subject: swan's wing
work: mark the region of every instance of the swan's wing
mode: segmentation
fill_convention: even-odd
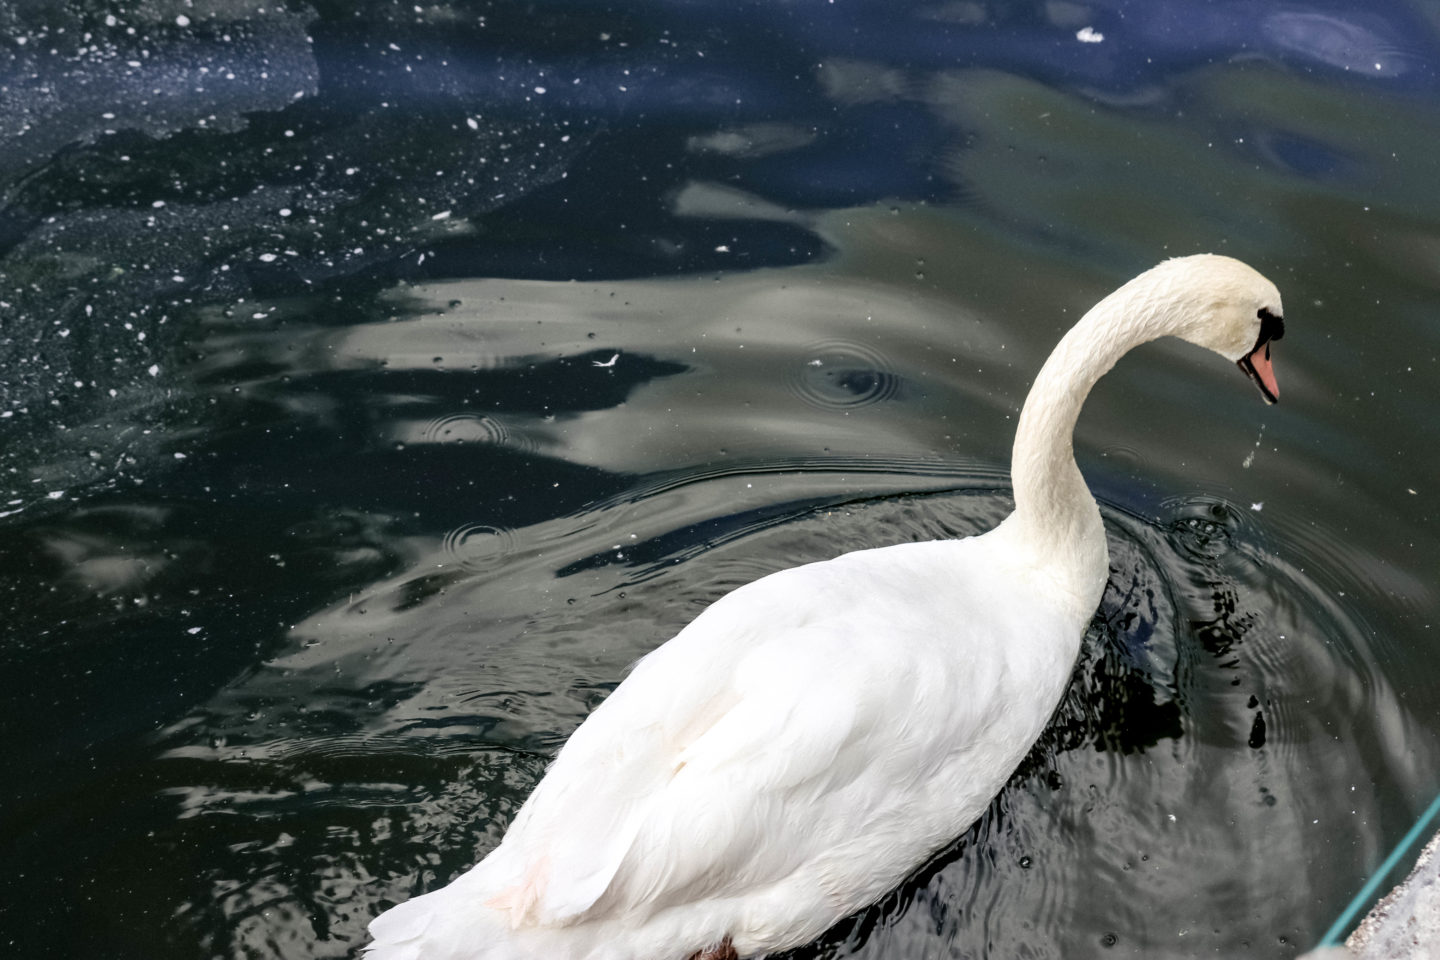
[[[782,878],[865,820],[900,770],[917,771],[914,757],[935,752],[914,740],[918,729],[932,740],[949,735],[962,740],[980,719],[970,705],[952,703],[953,679],[926,657],[926,643],[893,643],[894,634],[935,633],[936,624],[905,623],[892,601],[910,589],[933,600],[908,607],[934,613],[932,585],[908,580],[883,591],[891,602],[872,606],[873,572],[848,557],[846,564],[813,564],[758,581],[723,599],[645,661],[577,731],[518,816],[496,856],[504,865],[491,904],[507,910],[513,923],[561,924],[578,919],[604,899],[605,909],[653,911],[674,903],[758,887]],[[913,705],[917,699],[942,715],[912,726],[894,716],[896,703]]]
[[[616,909],[653,912],[677,903],[750,891],[790,875],[834,833],[835,802],[872,760],[867,742],[876,687],[843,638],[824,628],[803,628],[785,633],[748,654],[735,673],[732,689],[737,698],[716,722],[668,758],[665,780],[644,807],[627,854],[620,860],[608,896]]]
[[[852,608],[842,624],[816,618],[816,610],[836,610],[835,604],[795,604],[796,590],[813,595],[861,584],[838,584],[830,564],[812,564],[757,581],[721,599],[672,640],[640,662],[626,681],[572,735],[492,856],[499,859],[495,903],[509,912],[513,923],[565,923],[587,912],[610,889],[625,901],[704,873],[732,875],[734,855],[753,859],[756,824],[769,815],[769,845],[779,846],[775,816],[789,791],[815,776],[841,777],[856,764],[834,764],[839,752],[855,736],[855,722],[884,701]],[[623,868],[635,881],[615,884]]]
[[[690,887],[698,877],[734,874],[736,856],[749,859],[761,837],[755,832],[786,790],[833,770],[835,757],[853,733],[856,705],[834,681],[818,685],[801,667],[830,639],[808,631],[781,636],[747,654],[720,685],[711,671],[704,699],[688,700],[685,679],[662,670],[638,671],[592,716],[562,752],[513,825],[499,854],[514,856],[522,875],[499,899],[515,922],[561,923],[578,918],[611,889],[615,899],[658,904],[667,889]],[[770,843],[777,843],[774,820],[768,820]]]

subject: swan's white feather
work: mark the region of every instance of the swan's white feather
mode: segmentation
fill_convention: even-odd
[[[987,537],[889,546],[777,572],[721,598],[670,641],[649,655],[569,739],[491,857],[452,886],[401,905],[372,924],[372,958],[643,958],[687,955],[698,928],[713,943],[728,935],[742,956],[801,944],[894,886],[925,857],[957,836],[982,811],[1049,718],[1013,705],[1032,696],[1053,704],[1060,690],[1037,690],[1039,658],[1076,644],[1089,610],[1038,597],[1031,569],[999,529]],[[459,909],[473,923],[457,932],[449,915]]]

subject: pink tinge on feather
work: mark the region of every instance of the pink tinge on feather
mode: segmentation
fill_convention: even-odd
[[[537,919],[537,907],[544,893],[549,870],[549,856],[543,856],[530,866],[520,882],[504,889],[484,902],[487,906],[506,914],[509,926],[513,930]]]

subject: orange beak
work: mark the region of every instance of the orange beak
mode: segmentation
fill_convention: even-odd
[[[1266,341],[1258,344],[1254,351],[1240,360],[1238,364],[1256,384],[1260,390],[1267,404],[1278,403],[1278,383],[1274,372],[1270,354],[1270,343]]]
[[[1278,402],[1278,385],[1270,357],[1270,343],[1284,336],[1284,323],[1281,317],[1267,309],[1261,308],[1258,314],[1261,323],[1255,346],[1250,353],[1239,360],[1237,365],[1256,383],[1268,405]]]

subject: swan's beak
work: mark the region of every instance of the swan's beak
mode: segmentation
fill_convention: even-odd
[[[1239,366],[1259,388],[1266,403],[1273,404],[1278,402],[1278,386],[1270,356],[1270,343],[1284,336],[1284,320],[1277,314],[1263,308],[1258,312],[1261,323],[1256,345],[1250,353],[1238,361]]]
[[[1270,356],[1270,345],[1267,341],[1259,344],[1254,351],[1237,362],[1240,367],[1259,388],[1266,403],[1273,404],[1278,402],[1278,385]]]

